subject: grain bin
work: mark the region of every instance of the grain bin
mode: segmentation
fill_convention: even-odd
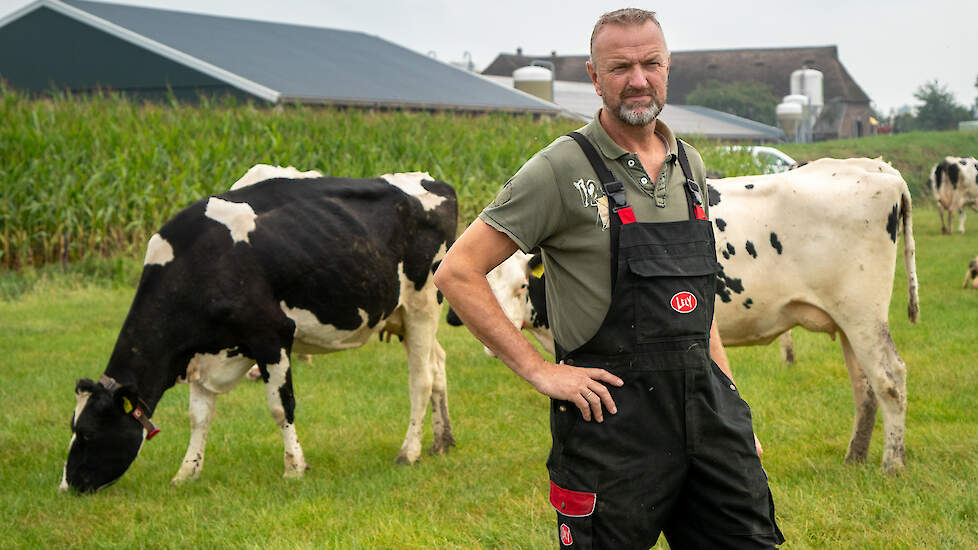
[[[790,141],[794,141],[802,125],[804,117],[804,106],[795,102],[784,102],[776,106],[776,117],[782,129]]]
[[[817,70],[811,69],[806,67],[792,72],[790,79],[790,93],[793,95],[803,95],[809,98],[810,111],[813,116],[817,117],[824,105],[823,94],[823,73]]]
[[[513,73],[514,87],[517,89],[535,96],[549,102],[553,102],[553,71],[544,67],[531,65],[516,69]]]

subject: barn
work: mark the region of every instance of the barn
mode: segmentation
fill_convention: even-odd
[[[825,106],[815,124],[814,135],[815,140],[825,140],[861,137],[872,133],[870,98],[856,82],[840,60],[837,45],[814,47],[734,49],[728,50],[673,51],[669,81],[669,102],[675,106],[685,106],[687,96],[701,84],[713,80],[730,83],[739,81],[760,82],[768,85],[778,99],[789,94],[790,76],[793,71],[806,67],[822,71]],[[549,55],[537,56],[525,55],[519,48],[516,54],[500,54],[482,73],[487,75],[510,76],[516,68],[528,65],[535,60],[544,60],[554,64],[556,81],[590,82],[585,67],[587,55],[557,55],[554,51]],[[663,119],[669,122],[664,111]]]
[[[502,87],[479,76],[366,33],[78,0],[38,0],[0,19],[0,77],[12,88],[38,94],[57,89],[81,94],[102,88],[120,91],[132,97],[197,99],[200,94],[237,97],[267,104],[323,104],[354,107],[488,112],[495,111],[549,115],[563,114],[559,107],[518,91]]]

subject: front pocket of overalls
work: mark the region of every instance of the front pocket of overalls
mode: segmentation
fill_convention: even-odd
[[[634,279],[634,318],[637,343],[647,343],[676,338],[703,338],[707,336],[712,320],[715,278],[718,268],[715,260],[707,255],[694,254],[682,256],[632,258],[628,260],[628,271]]]

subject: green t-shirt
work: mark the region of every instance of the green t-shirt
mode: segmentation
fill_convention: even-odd
[[[495,199],[479,216],[481,220],[507,235],[526,253],[536,246],[542,248],[547,284],[547,305],[550,324],[556,339],[565,350],[573,350],[586,342],[596,333],[607,313],[611,301],[610,234],[607,228],[607,202],[598,178],[580,147],[569,137],[561,136],[526,162],[501,190]],[[677,141],[671,130],[660,120],[656,122],[656,131],[663,139],[669,149],[659,174],[654,179],[646,173],[637,155],[620,147],[608,135],[596,117],[579,131],[591,141],[616,179],[624,183],[628,200],[639,222],[669,222],[689,219],[684,177],[677,159]],[[705,167],[699,154],[690,145],[684,145],[694,179],[705,190]]]

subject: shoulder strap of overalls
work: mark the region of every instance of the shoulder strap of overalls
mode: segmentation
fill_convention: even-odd
[[[588,159],[600,181],[608,200],[609,216],[613,225],[617,225],[618,221],[623,224],[635,223],[636,219],[632,210],[628,203],[623,183],[617,180],[605,164],[591,142],[583,135],[578,132],[571,132],[566,135],[574,139],[583,151]],[[617,214],[617,221],[615,216],[610,216],[611,212]]]
[[[683,142],[677,139],[677,157],[686,181],[685,185],[687,192],[692,200],[690,202],[690,217],[706,221],[707,217],[704,209],[702,196],[700,188],[693,178]]]

